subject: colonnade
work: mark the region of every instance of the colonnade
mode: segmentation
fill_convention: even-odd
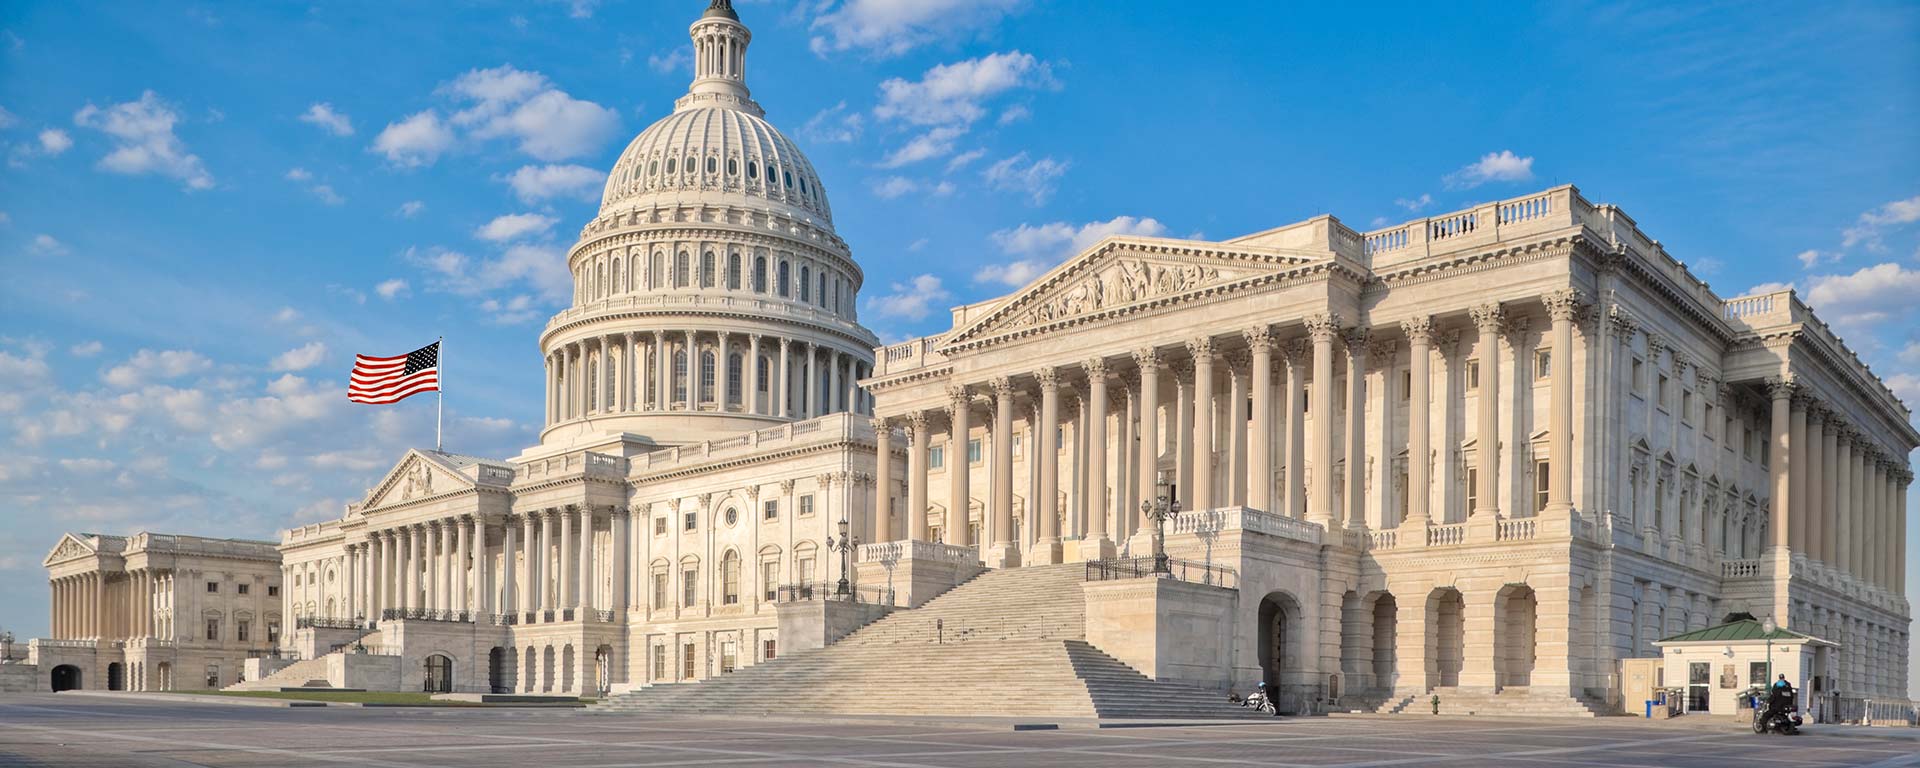
[[[1243,506],[1305,519],[1331,529],[1438,525],[1425,493],[1409,493],[1403,503],[1368,487],[1369,452],[1391,451],[1386,440],[1366,436],[1370,353],[1390,367],[1402,338],[1410,349],[1411,415],[1407,455],[1429,457],[1435,447],[1427,411],[1447,403],[1430,399],[1432,352],[1440,333],[1434,318],[1421,316],[1400,323],[1400,339],[1374,337],[1367,327],[1350,327],[1335,313],[1305,317],[1293,342],[1279,344],[1275,326],[1263,325],[1235,334],[1147,344],[1124,358],[1102,356],[1066,364],[1043,360],[1027,371],[948,385],[946,407],[893,414],[875,425],[888,434],[895,418],[908,426],[907,538],[925,540],[929,534],[929,449],[943,426],[948,465],[944,543],[966,547],[972,481],[966,459],[977,398],[987,399],[990,492],[983,529],[993,564],[1007,565],[1006,553],[1020,550],[1014,532],[1010,448],[1016,415],[1038,425],[1030,458],[1036,498],[1058,500],[1061,488],[1060,452],[1044,449],[1056,441],[1064,407],[1083,441],[1084,457],[1070,476],[1086,506],[1081,544],[1084,556],[1111,556],[1113,535],[1150,526],[1137,501],[1153,498],[1163,472],[1185,510]],[[1570,365],[1555,365],[1547,376],[1551,399],[1548,454],[1547,513],[1566,515],[1572,511],[1572,461],[1554,460],[1572,456],[1573,384]],[[1529,515],[1535,509],[1503,509],[1500,476],[1521,470],[1501,448],[1498,408],[1477,407],[1480,442],[1473,455],[1477,488],[1469,519]],[[1584,301],[1576,291],[1559,291],[1542,297],[1554,349],[1572,350],[1573,322]],[[1490,303],[1468,312],[1484,350],[1497,350],[1508,325],[1506,306]],[[1060,514],[1042,504],[1030,557],[1046,563],[1059,561]],[[1498,355],[1480,354],[1476,402],[1501,403]],[[1407,466],[1412,488],[1427,488],[1432,469],[1421,460]],[[1138,431],[1139,440],[1108,440],[1108,416],[1119,414],[1118,429]],[[1344,399],[1343,445],[1336,438],[1335,399]],[[1336,393],[1336,363],[1346,367],[1346,385]],[[1122,481],[1109,485],[1110,459]],[[1449,367],[1467,362],[1442,355]]]
[[[171,574],[143,568],[123,573],[95,571],[50,580],[50,630],[55,639],[121,639],[157,636],[158,626],[154,609],[155,597],[171,580]]]
[[[655,330],[606,334],[566,343],[550,351],[546,359],[547,424],[604,414],[684,411],[734,413],[783,418],[802,419],[838,412],[872,413],[872,398],[856,385],[872,368],[860,355],[814,341],[723,331],[699,330]]]
[[[470,514],[369,531],[363,541],[348,545],[350,615],[376,617],[389,609],[405,613],[436,612],[483,615],[625,606],[626,602],[630,516],[626,509],[569,505],[491,519]],[[610,564],[612,595],[596,595],[594,532],[604,521],[615,545]],[[494,553],[500,554],[499,573],[493,574]]]
[[[1773,501],[1770,512],[1771,546],[1850,575],[1861,582],[1896,595],[1905,595],[1905,567],[1902,543],[1906,535],[1906,490],[1914,478],[1903,462],[1791,378],[1775,378],[1766,383],[1771,407]]]

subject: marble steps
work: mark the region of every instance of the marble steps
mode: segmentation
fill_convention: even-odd
[[[1437,694],[1441,699],[1440,713],[1444,716],[1464,716],[1547,717],[1598,717],[1600,712],[1593,704],[1572,696],[1535,693],[1525,688],[1507,688],[1498,693],[1466,692],[1450,687],[1436,689],[1430,693],[1414,697],[1398,711],[1409,714],[1432,714],[1431,697]]]
[[[295,662],[261,679],[232,685],[224,689],[234,691],[271,691],[283,688],[327,688],[331,686],[328,676],[327,657],[334,654],[327,654],[314,658]],[[363,635],[353,642],[370,646],[380,646],[383,638],[382,631],[377,629]],[[334,653],[345,653],[350,651],[344,650]]]

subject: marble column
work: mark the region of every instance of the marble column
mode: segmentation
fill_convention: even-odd
[[[964,384],[950,386],[947,391],[949,401],[950,423],[947,462],[949,485],[949,504],[946,525],[946,544],[970,548],[974,543],[969,540],[970,472],[968,449],[970,426],[971,395]]]
[[[615,620],[621,620],[625,612],[631,605],[630,585],[631,575],[630,561],[634,555],[631,548],[632,532],[632,515],[629,509],[622,507],[614,507],[611,512],[611,536],[613,542],[610,608],[618,613]],[[743,514],[746,520],[757,524],[759,510],[751,502]]]
[[[1158,463],[1161,450],[1159,429],[1161,361],[1157,351],[1150,347],[1134,351],[1133,357],[1140,374],[1139,439],[1137,480],[1139,497],[1144,501],[1157,499]],[[1138,516],[1136,528],[1146,531],[1151,525],[1143,510],[1127,510]],[[1029,461],[1039,460],[1042,439],[1036,434],[1034,447]]]
[[[552,556],[552,548],[555,540],[556,510],[546,509],[539,512],[538,542],[533,545],[533,565],[530,569],[530,575],[534,580],[532,584],[533,593],[532,606],[535,610],[545,611],[553,609],[556,605],[551,587],[553,569]]]
[[[672,386],[670,353],[664,330],[654,330],[653,370],[654,392],[652,410],[669,411],[672,398]],[[532,577],[530,567],[528,577]]]
[[[1273,385],[1272,337],[1270,327],[1264,325],[1242,332],[1250,348],[1251,399],[1251,434],[1248,444],[1245,505],[1271,514],[1276,511],[1273,501],[1272,424],[1273,416],[1272,407]]]
[[[477,572],[469,567],[473,563],[471,529],[461,518],[456,518],[449,522],[454,531],[455,555],[452,564],[452,571],[454,575],[451,586],[451,610],[464,613],[475,612],[468,596],[478,592],[477,588],[470,590],[471,580]]]
[[[790,375],[791,363],[790,340],[782,337],[779,341],[780,359],[778,374],[778,387],[776,399],[778,416],[782,418],[790,418],[792,394]]]
[[[1367,366],[1367,346],[1371,330],[1357,326],[1342,333],[1346,353],[1347,371],[1345,393],[1347,423],[1343,430],[1344,475],[1345,487],[1343,497],[1347,528],[1367,529],[1365,496],[1367,466],[1365,429],[1367,408],[1365,386]],[[1327,412],[1330,417],[1333,412],[1330,408]]]
[[[818,368],[819,347],[811,342],[802,342],[805,358],[803,381],[806,392],[803,401],[805,405],[805,418],[815,418],[822,415],[822,406],[820,398],[820,376]]]
[[[1341,524],[1333,504],[1333,423],[1335,416],[1333,384],[1333,342],[1340,330],[1338,317],[1330,314],[1319,314],[1307,317],[1306,324],[1312,340],[1313,360],[1312,390],[1307,407],[1312,409],[1313,430],[1312,453],[1309,470],[1308,521],[1322,525],[1330,531],[1338,530]]]
[[[844,410],[839,402],[842,394],[841,385],[842,380],[840,354],[834,350],[828,347],[826,364],[828,384],[824,413],[836,413]]]
[[[1789,485],[1788,507],[1789,547],[1792,552],[1804,556],[1808,549],[1809,535],[1808,522],[1809,498],[1807,478],[1807,411],[1809,403],[1808,393],[1801,389],[1790,400],[1788,459]]]
[[[1434,335],[1434,324],[1431,316],[1420,316],[1402,322],[1402,328],[1409,341],[1410,357],[1408,423],[1409,428],[1407,525],[1414,530],[1432,525],[1431,504],[1431,347]]]
[[[1548,491],[1547,511],[1556,515],[1570,515],[1573,509],[1572,491],[1573,477],[1573,360],[1573,322],[1582,305],[1582,296],[1574,289],[1552,292],[1544,299],[1551,322],[1550,397]]]
[[[1775,378],[1767,381],[1771,405],[1770,423],[1771,431],[1770,472],[1772,489],[1769,526],[1771,538],[1770,547],[1777,550],[1787,550],[1790,546],[1790,497],[1793,491],[1789,474],[1791,445],[1790,431],[1792,420],[1791,399],[1797,387],[1793,382]]]
[[[1216,490],[1216,500],[1226,506],[1244,507],[1247,503],[1248,464],[1247,459],[1248,414],[1250,361],[1248,353],[1236,351],[1224,355],[1229,382],[1229,394],[1223,406],[1217,409],[1224,421],[1219,424],[1219,440],[1221,449],[1227,454],[1224,473],[1225,487]]]
[[[469,542],[471,547],[469,566],[470,566],[471,599],[467,609],[482,615],[495,613],[496,609],[493,603],[493,581],[489,572],[490,559],[488,555],[487,527],[485,521],[479,514],[472,516]]]
[[[748,413],[757,415],[765,413],[760,397],[760,388],[761,372],[760,335],[756,333],[749,336],[749,358],[744,375],[743,386],[746,390],[745,400],[747,404],[746,409]]]
[[[1031,554],[1035,564],[1055,564],[1061,561],[1058,476],[1060,387],[1058,369],[1044,366],[1035,373],[1041,392],[1040,414],[1030,453],[1030,461],[1038,462],[1039,482],[1038,497],[1033,505],[1037,519],[1039,537]]]
[[[1307,517],[1306,475],[1307,457],[1306,426],[1308,405],[1302,365],[1308,361],[1309,341],[1296,339],[1283,349],[1284,359],[1285,415],[1286,446],[1283,491],[1286,511],[1289,516],[1298,519]]]
[[[1499,519],[1498,479],[1499,455],[1499,383],[1498,366],[1500,351],[1499,338],[1506,324],[1504,309],[1499,303],[1474,306],[1469,312],[1479,333],[1477,348],[1479,355],[1476,444],[1477,508],[1468,512],[1474,518]]]
[[[928,486],[929,480],[928,456],[931,439],[927,414],[923,411],[916,411],[908,415],[908,485],[907,530],[909,541],[925,541],[929,539],[927,519]]]
[[[597,610],[595,580],[595,515],[591,505],[582,505],[579,509],[579,545],[578,549],[575,604],[583,610]]]
[[[574,534],[575,506],[562,507],[557,513],[559,531],[557,559],[558,563],[556,571],[557,607],[564,609],[573,608],[579,605],[576,601],[575,568],[577,564]]]
[[[1822,408],[1820,412],[1822,425],[1822,431],[1816,446],[1820,452],[1818,491],[1820,495],[1820,527],[1822,531],[1819,558],[1831,567],[1837,567],[1842,533],[1838,525],[1840,512],[1838,475],[1841,469],[1838,457],[1839,440],[1836,433],[1840,428],[1837,412],[1830,408]]]
[[[893,467],[892,462],[892,427],[889,421],[883,418],[870,419],[870,424],[875,434],[876,453],[875,472],[875,494],[874,544],[893,541],[894,533],[892,521],[894,502],[891,495]]]
[[[685,332],[683,356],[686,372],[686,391],[685,410],[689,412],[698,412],[700,408],[703,379],[699,363],[699,350],[695,331],[689,330]],[[567,605],[563,601],[561,605]]]
[[[991,549],[987,560],[990,567],[999,568],[1016,567],[1019,563],[1019,547],[1012,534],[1013,528],[1013,426],[1014,385],[1009,377],[1001,376],[991,380],[995,412],[992,428],[992,450],[990,480],[992,491],[990,534]]]
[[[1188,341],[1187,347],[1193,361],[1194,373],[1193,430],[1189,436],[1194,454],[1192,509],[1198,511],[1214,508],[1216,442],[1214,433],[1215,399],[1213,372],[1215,359],[1212,339],[1204,337]]]
[[[1824,555],[1825,543],[1831,534],[1825,526],[1825,508],[1829,502],[1823,491],[1826,468],[1823,463],[1824,433],[1824,407],[1816,401],[1810,403],[1806,410],[1805,469],[1803,473],[1806,482],[1804,514],[1806,521],[1806,558],[1824,563],[1829,562]]]
[[[732,391],[729,334],[720,331],[717,335],[717,344],[715,374],[716,382],[716,411],[723,413],[728,412],[731,403]]]
[[[1831,504],[1835,512],[1834,531],[1834,556],[1832,562],[1841,573],[1851,575],[1855,573],[1856,558],[1853,545],[1856,518],[1853,512],[1855,458],[1853,452],[1853,439],[1851,428],[1832,423],[1827,433],[1834,444],[1835,459],[1829,466],[1829,474],[1833,475],[1835,490]]]
[[[1113,558],[1115,549],[1108,530],[1108,521],[1112,512],[1109,501],[1110,495],[1107,474],[1107,457],[1111,449],[1107,439],[1108,400],[1107,361],[1102,358],[1092,358],[1083,365],[1088,379],[1087,456],[1087,521],[1079,551],[1081,561]]]

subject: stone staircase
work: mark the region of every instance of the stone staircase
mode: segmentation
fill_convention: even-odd
[[[1377,714],[1432,715],[1431,697],[1437,695],[1441,698],[1440,715],[1445,716],[1539,717],[1545,718],[1598,717],[1602,710],[1601,705],[1568,695],[1537,694],[1524,687],[1509,687],[1497,693],[1468,692],[1452,687],[1442,687],[1425,694],[1393,696],[1376,709]]]
[[[328,688],[332,687],[327,675],[328,667],[327,659],[332,653],[314,658],[300,660],[263,678],[230,685],[223,689],[229,691],[275,691],[284,688]],[[370,646],[380,646],[383,635],[381,631],[374,630],[354,642]]]
[[[860,629],[827,648],[788,656],[696,683],[656,685],[604,700],[589,708],[596,712],[668,712],[680,714],[863,714],[951,716],[955,714],[1087,717],[1253,717],[1257,714],[1226,702],[1222,693],[1149,679],[1085,642],[1084,565],[1076,564],[988,571],[915,609],[898,611]]]

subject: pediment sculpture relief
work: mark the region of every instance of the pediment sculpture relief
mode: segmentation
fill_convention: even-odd
[[[1205,265],[1156,263],[1144,259],[1121,257],[1074,282],[1059,287],[1037,298],[1028,306],[1021,308],[997,330],[1009,330],[1044,324],[1104,309],[1137,303],[1162,296],[1177,294],[1241,276],[1223,273],[1218,267]]]
[[[416,461],[406,472],[401,500],[409,500],[433,494],[433,473],[425,462]]]
[[[72,538],[64,538],[52,555],[51,559],[56,560],[85,556],[92,553],[89,549],[78,541]]]

